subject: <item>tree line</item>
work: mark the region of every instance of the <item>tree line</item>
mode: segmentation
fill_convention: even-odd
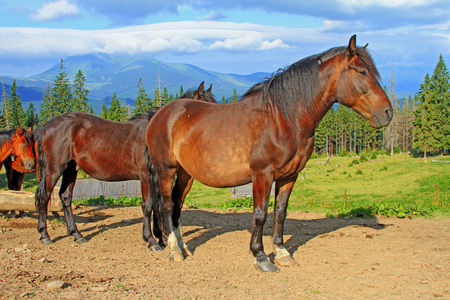
[[[441,54],[431,77],[428,73],[414,97],[408,96],[401,100],[395,95],[392,69],[390,87],[385,87],[385,91],[393,106],[394,116],[389,126],[382,129],[371,128],[368,122],[345,106],[339,105],[332,107],[319,124],[315,133],[316,142],[314,151],[319,154],[334,155],[340,156],[358,154],[365,152],[385,150],[390,153],[414,151],[424,153],[425,158],[429,152],[448,153],[450,146],[450,75]],[[44,94],[40,114],[36,113],[33,103],[24,111],[20,96],[17,92],[17,85],[15,79],[8,94],[3,83],[3,105],[0,117],[0,129],[7,129],[18,126],[27,127],[34,127],[46,122],[55,116],[68,111],[83,111],[94,113],[88,98],[89,91],[84,87],[85,81],[83,73],[79,70],[72,85],[64,69],[63,60],[61,60],[59,72],[53,84],[48,86]],[[153,100],[147,95],[141,78],[137,84],[138,95],[132,107],[119,99],[114,92],[109,106],[103,101],[100,117],[111,120],[122,122],[128,120],[133,114],[145,113],[152,107],[159,107],[164,105],[184,94],[182,85],[179,92],[174,96],[168,93],[167,88],[162,89],[158,86],[154,93]],[[231,98],[222,97],[222,104],[240,100],[235,89]]]

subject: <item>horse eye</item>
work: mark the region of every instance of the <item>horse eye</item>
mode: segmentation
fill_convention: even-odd
[[[359,73],[363,76],[368,76],[368,72],[365,70],[360,70]]]

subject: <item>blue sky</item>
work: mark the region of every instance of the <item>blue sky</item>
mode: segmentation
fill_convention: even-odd
[[[160,1],[126,0],[0,0],[0,76],[31,76],[42,72],[69,56],[100,52],[121,56],[147,56],[169,62],[189,63],[208,70],[227,73],[248,74],[260,71],[273,72],[304,57],[324,51],[335,46],[346,45],[351,35],[356,34],[359,46],[369,43],[369,47],[381,73],[384,85],[389,83],[392,64],[394,68],[394,80],[400,84],[407,81],[422,82],[426,72],[432,72],[441,52],[448,67],[450,62],[450,0],[326,0],[304,1],[281,0],[275,1],[233,0],[221,1],[199,0],[170,0]]]

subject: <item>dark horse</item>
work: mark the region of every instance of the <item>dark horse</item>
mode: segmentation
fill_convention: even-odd
[[[392,115],[392,105],[379,83],[379,74],[366,48],[356,46],[356,36],[352,36],[347,47],[337,47],[299,61],[265,81],[255,85],[237,102],[219,105],[197,101],[182,101],[170,103],[158,111],[147,126],[146,137],[151,159],[159,181],[160,193],[161,230],[168,238],[171,259],[179,261],[183,260],[181,227],[180,218],[182,204],[195,179],[211,187],[231,187],[253,182],[253,226],[250,245],[250,249],[256,259],[254,266],[259,270],[274,272],[279,270],[268,258],[263,250],[262,234],[267,215],[268,202],[272,183],[275,182],[275,195],[274,224],[272,233],[275,262],[282,266],[297,265],[284,246],[283,231],[288,199],[299,173],[303,169],[313,150],[315,128],[336,101],[349,107],[370,120],[371,126],[378,128],[389,125]]]
[[[8,188],[11,190],[21,190],[22,182],[24,177],[24,173],[33,172],[35,166],[34,145],[31,132],[19,127],[15,129],[0,131],[0,169],[4,164],[8,181]]]
[[[37,156],[37,172],[39,183],[36,192],[36,205],[39,211],[38,230],[41,235],[40,241],[44,244],[53,243],[48,234],[46,220],[48,203],[53,189],[62,174],[62,181],[59,193],[61,199],[66,220],[68,234],[74,236],[76,242],[81,243],[88,241],[80,234],[76,226],[71,206],[72,194],[76,179],[78,170],[82,170],[87,174],[94,178],[105,181],[140,180],[141,185],[143,217],[143,237],[152,250],[160,250],[160,246],[163,246],[162,235],[159,230],[158,226],[154,226],[154,234],[161,239],[157,243],[152,234],[150,223],[152,211],[151,201],[148,202],[150,190],[149,173],[151,166],[145,139],[145,130],[150,119],[154,113],[138,115],[123,123],[103,119],[84,112],[68,112],[55,117],[34,131]],[[191,91],[191,97],[207,101],[214,98],[209,91],[203,92],[203,82],[197,91]]]

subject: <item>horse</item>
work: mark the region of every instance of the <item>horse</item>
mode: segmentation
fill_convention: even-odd
[[[150,197],[149,169],[151,165],[145,139],[145,130],[150,119],[154,113],[136,115],[129,120],[122,123],[108,120],[83,112],[69,112],[57,116],[39,127],[33,132],[36,143],[38,185],[35,196],[36,206],[39,212],[38,225],[38,231],[41,235],[40,240],[42,244],[53,244],[48,233],[46,221],[48,203],[53,189],[62,174],[62,180],[59,195],[61,199],[66,222],[68,235],[72,235],[76,243],[85,243],[89,241],[81,235],[76,226],[71,206],[73,192],[78,170],[82,170],[87,174],[99,180],[108,181],[140,180],[142,197],[143,223],[143,239],[147,242],[150,249],[156,251],[161,250],[165,246],[158,226],[153,226],[153,232],[160,241],[156,241],[151,231],[150,223],[152,212],[152,201],[147,201]],[[211,91],[204,92],[202,83],[192,97],[211,102],[213,98]]]
[[[4,164],[8,181],[8,189],[17,191],[21,190],[22,183],[25,173],[33,172],[35,165],[34,145],[31,132],[30,130],[23,130],[20,126],[15,129],[0,131],[0,169]]]
[[[34,143],[33,142],[31,131],[23,130],[20,126],[15,129],[0,131],[0,169],[4,164],[8,183],[8,187],[10,190],[21,191],[23,179],[24,177],[24,173],[33,172],[35,165]],[[20,211],[19,215],[23,213]]]
[[[181,210],[183,202],[191,187],[194,179],[206,185],[219,188],[238,186],[252,182],[253,200],[253,220],[250,244],[250,249],[255,259],[254,266],[262,272],[276,272],[280,270],[265,254],[262,239],[263,229],[267,216],[268,202],[272,185],[275,181],[275,201],[272,243],[275,263],[280,266],[293,266],[298,264],[284,246],[283,233],[288,200],[299,173],[305,166],[313,151],[315,129],[328,110],[337,102],[349,107],[370,121],[370,125],[376,128],[387,126],[394,115],[391,104],[380,84],[380,76],[366,47],[356,47],[356,35],[353,35],[346,46],[332,48],[322,53],[307,57],[274,74],[268,79],[253,86],[245,93],[240,101],[221,105],[190,100],[173,102],[161,108],[150,121],[146,130],[146,140],[153,165],[152,177],[156,177],[160,190],[154,193],[154,202],[159,202],[160,226],[167,239],[170,260],[182,261],[187,251],[182,240],[181,225]]]

